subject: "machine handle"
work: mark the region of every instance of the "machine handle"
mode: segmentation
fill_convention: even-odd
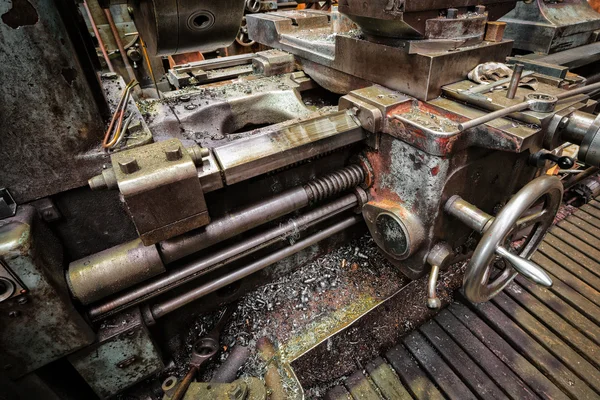
[[[553,283],[552,280],[542,268],[536,264],[526,259],[511,253],[503,247],[500,246],[496,248],[496,254],[497,254],[505,259],[523,276],[535,283],[545,287],[551,287]]]

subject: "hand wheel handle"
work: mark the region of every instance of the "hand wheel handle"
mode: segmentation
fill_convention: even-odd
[[[452,197],[446,204],[445,210],[472,228],[482,233],[482,237],[467,266],[463,284],[466,298],[476,303],[488,301],[505,288],[519,273],[536,283],[546,286],[553,284],[550,278],[539,266],[527,260],[534,253],[556,216],[562,199],[563,187],[559,177],[544,175],[533,180],[522,188],[507,204],[495,218],[478,209],[457,196]],[[511,233],[522,229],[528,226],[534,226],[521,250],[519,255],[512,254],[504,247]],[[504,258],[515,268],[507,268],[497,277],[490,282],[491,265],[497,254]],[[543,198],[543,208],[533,214],[527,212]]]

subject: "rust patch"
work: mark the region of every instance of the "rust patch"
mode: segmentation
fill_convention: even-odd
[[[7,25],[13,29],[16,29],[22,26],[30,25],[34,25],[38,22],[39,18],[36,10],[28,0],[13,0],[11,9],[2,15],[2,21]]]

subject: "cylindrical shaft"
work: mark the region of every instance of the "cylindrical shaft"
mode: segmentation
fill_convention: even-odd
[[[230,352],[228,357],[215,372],[210,382],[221,383],[231,383],[237,378],[237,374],[239,370],[246,362],[250,356],[251,352],[249,348],[241,345],[236,345]]]
[[[325,199],[357,186],[364,181],[365,175],[361,167],[357,165],[351,165],[319,178],[312,180],[302,187],[293,188],[271,198],[236,211],[212,222],[204,228],[161,242],[158,247],[163,261],[168,264],[244,232],[268,222],[272,221],[308,205]]]
[[[524,68],[524,64],[515,64],[514,67],[510,83],[508,88],[506,97],[509,99],[514,99],[521,80]]]
[[[150,307],[150,312],[155,320],[217,290],[229,285],[309,247],[362,221],[362,217],[356,215],[347,218],[337,223],[322,230],[317,233],[269,255],[231,273],[199,286],[187,292],[154,305]]]
[[[359,203],[355,194],[348,194],[337,200],[309,212],[288,222],[234,244],[214,254],[193,261],[180,267],[171,270],[166,274],[142,283],[135,288],[91,308],[88,313],[93,320],[101,316],[105,317],[107,313],[113,313],[154,297],[199,277],[222,266],[248,255],[285,238],[290,234],[303,230],[324,220],[330,218],[356,206]]]
[[[84,8],[89,19],[95,36],[104,58],[106,62],[110,72],[115,72],[114,68],[111,62],[107,52],[106,47],[102,39],[95,22],[92,14],[86,1],[84,0],[83,3]]]
[[[489,223],[493,218],[492,216],[484,212],[472,204],[466,201],[459,196],[452,196],[447,202],[444,208],[447,213],[453,216],[478,233],[483,233],[487,228]]]
[[[560,139],[574,144],[580,145],[583,141],[589,129],[596,117],[595,115],[579,111],[576,111],[568,116],[568,120],[565,127],[561,130]]]
[[[529,108],[529,102],[522,102],[506,108],[498,110],[482,116],[460,124],[458,127],[459,131],[464,131],[475,127],[491,121],[495,119],[504,117],[509,115],[513,113],[525,110]]]
[[[109,8],[103,10],[105,14],[116,43],[124,63],[126,69],[129,76],[129,80],[132,81],[136,79],[135,74],[131,65],[129,61],[128,57],[121,40],[120,35],[116,26]]]
[[[575,89],[569,90],[565,92],[556,95],[556,96],[559,100],[572,97],[578,95],[588,93],[592,91],[600,89],[600,82],[585,86]]]

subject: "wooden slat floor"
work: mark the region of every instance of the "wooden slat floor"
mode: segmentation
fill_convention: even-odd
[[[550,289],[541,288],[520,277],[502,293],[488,303],[475,305],[458,295],[459,299],[421,327],[407,335],[392,349],[346,379],[343,385],[337,386],[328,392],[326,398],[331,400],[370,399],[455,399],[459,400],[478,399],[600,399],[600,202],[594,200],[552,228],[532,260],[542,266],[552,277],[554,284]]]

